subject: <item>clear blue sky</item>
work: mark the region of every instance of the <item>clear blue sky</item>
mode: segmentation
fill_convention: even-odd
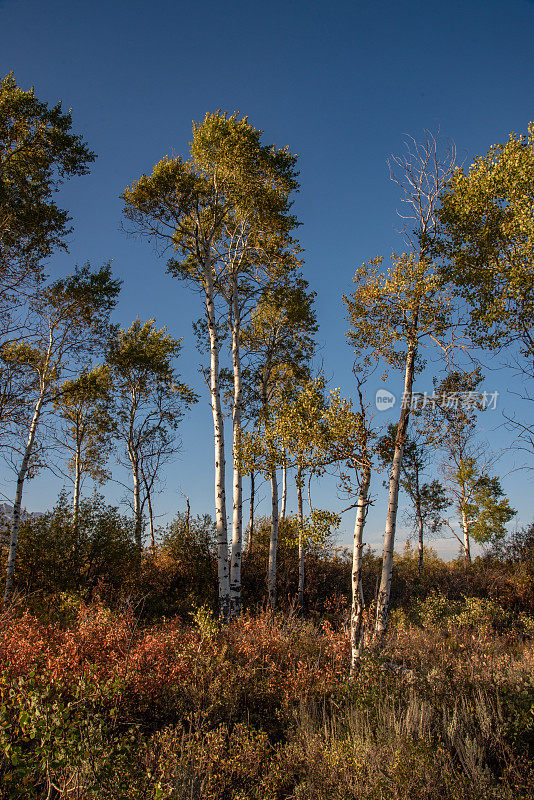
[[[50,261],[51,274],[64,274],[76,263],[100,264],[112,258],[115,274],[125,280],[116,319],[127,326],[135,316],[154,318],[185,342],[180,368],[183,378],[203,392],[203,398],[182,427],[183,453],[168,471],[166,492],[156,500],[160,513],[167,514],[184,505],[178,487],[190,495],[194,512],[211,511],[213,504],[213,467],[210,408],[198,369],[190,322],[202,313],[198,298],[165,274],[165,264],[145,245],[120,232],[122,189],[166,154],[186,154],[193,121],[218,108],[247,114],[253,124],[265,131],[265,140],[288,146],[299,155],[301,189],[293,208],[301,221],[300,238],[305,251],[307,277],[318,296],[321,346],[327,373],[346,395],[352,395],[352,355],[344,340],[346,323],[341,294],[350,290],[354,268],[370,257],[402,249],[395,212],[399,200],[398,189],[388,178],[386,158],[401,149],[403,133],[419,137],[427,127],[455,140],[461,158],[485,152],[491,144],[505,140],[510,131],[524,132],[534,115],[534,2],[530,0],[416,0],[372,2],[234,1],[92,0],[0,0],[0,73],[13,70],[20,86],[34,85],[39,99],[73,108],[74,130],[81,132],[98,156],[89,176],[71,181],[61,192],[60,202],[73,213],[75,229],[68,254]],[[520,459],[507,455],[499,468],[521,524],[533,518],[529,475],[523,472],[506,475]],[[31,509],[47,508],[56,485],[45,474],[28,484],[25,503]],[[382,499],[370,516],[367,541],[378,543],[383,529],[384,509]],[[510,376],[491,372],[485,386],[501,390],[503,406],[513,404],[506,392]],[[341,508],[332,486],[326,484],[314,494],[317,505]],[[498,430],[491,435],[491,449],[504,448],[511,437]],[[110,485],[106,491],[110,498],[122,494]],[[342,530],[349,531],[353,522],[347,514]],[[496,412],[489,428],[502,422]]]

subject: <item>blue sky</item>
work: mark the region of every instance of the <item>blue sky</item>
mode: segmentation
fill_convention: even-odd
[[[346,320],[341,295],[350,290],[355,267],[372,256],[402,250],[397,213],[399,189],[389,180],[386,159],[401,150],[404,133],[419,138],[426,127],[454,140],[461,160],[485,152],[491,144],[505,140],[510,131],[524,132],[534,115],[532,44],[534,37],[534,3],[530,0],[494,0],[375,2],[255,2],[233,1],[93,0],[91,4],[75,0],[0,0],[0,72],[13,71],[21,87],[35,86],[38,98],[72,108],[75,127],[99,156],[89,176],[73,180],[61,190],[60,202],[72,212],[75,229],[68,254],[50,260],[49,272],[63,275],[76,263],[101,264],[112,258],[115,274],[125,280],[116,319],[126,326],[136,317],[153,318],[185,341],[179,368],[183,378],[202,392],[202,399],[182,426],[183,453],[167,473],[167,489],[156,501],[162,515],[184,506],[178,488],[190,495],[194,512],[210,511],[214,503],[210,408],[200,376],[190,322],[201,314],[200,300],[181,284],[165,275],[165,265],[146,244],[127,238],[120,230],[122,189],[166,154],[186,154],[193,121],[218,108],[247,114],[253,124],[265,131],[265,140],[290,147],[299,157],[301,189],[293,207],[302,224],[299,234],[305,253],[305,274],[317,295],[321,352],[330,381],[349,397],[353,392],[351,351],[345,343]],[[533,518],[529,473],[511,471],[523,458],[506,453],[497,467],[522,525]],[[29,509],[48,507],[57,483],[44,474],[28,484],[25,501]],[[484,419],[490,449],[498,450],[510,443],[498,411]],[[513,381],[507,372],[489,371],[486,388],[500,390],[503,409],[516,402],[506,392]],[[382,494],[369,518],[367,541],[378,544],[383,529],[384,507]],[[334,487],[327,482],[315,490],[316,505],[340,509]],[[345,517],[341,542],[348,543],[350,514]],[[123,491],[108,485],[108,498],[119,497]],[[387,387],[397,392],[399,379],[392,377]]]

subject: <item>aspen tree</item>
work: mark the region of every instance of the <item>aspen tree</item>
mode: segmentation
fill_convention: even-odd
[[[363,617],[365,605],[362,576],[363,536],[369,507],[372,503],[369,492],[371,484],[376,435],[372,430],[368,412],[368,407],[364,399],[365,370],[359,366],[354,368],[356,379],[359,411],[353,412],[351,407],[349,415],[339,417],[334,405],[333,409],[334,415],[333,424],[345,427],[347,420],[350,425],[350,432],[340,438],[344,442],[340,456],[339,470],[340,488],[349,496],[353,496],[355,485],[357,489],[357,499],[355,504],[356,512],[353,536],[351,583],[350,630],[351,662],[350,671],[351,678],[356,672],[360,661],[363,643]]]
[[[513,367],[521,372],[530,386],[534,372],[534,126],[531,121],[526,136],[512,133],[504,144],[493,145],[485,155],[477,157],[467,170],[456,169],[442,197],[439,215],[443,230],[441,248],[446,258],[443,270],[445,277],[453,282],[469,308],[469,333],[474,343],[496,354],[504,349],[513,352]],[[506,417],[509,428],[517,434],[516,446],[532,455],[534,451],[534,424],[524,416]],[[522,398],[532,400],[532,392],[528,388]]]
[[[470,372],[451,371],[439,382],[435,379],[434,399],[424,412],[426,439],[444,455],[441,468],[445,489],[454,504],[460,522],[461,538],[449,523],[448,527],[461,544],[466,564],[471,563],[471,538],[480,543],[495,540],[504,536],[505,526],[516,513],[510,506],[503,493],[498,479],[490,476],[489,469],[491,461],[482,445],[476,443],[477,414],[484,409],[485,395],[477,390],[483,379],[480,369],[476,368]]]
[[[296,222],[288,213],[288,195],[296,187],[295,158],[286,150],[260,144],[261,132],[251,126],[247,120],[217,112],[207,115],[202,123],[194,124],[190,160],[165,158],[156,165],[151,176],[143,176],[124,192],[125,212],[135,231],[174,249],[176,256],[169,261],[168,271],[176,277],[187,280],[203,293],[210,346],[210,391],[213,416],[215,453],[215,499],[218,536],[218,569],[220,617],[227,620],[231,613],[225,483],[224,425],[221,402],[220,380],[220,340],[216,302],[223,288],[230,303],[234,384],[233,422],[235,450],[239,439],[241,406],[239,336],[242,323],[241,273],[255,266],[258,253],[273,234],[284,238]],[[240,601],[241,518],[241,478],[234,469],[233,559],[232,604],[237,612]]]
[[[413,381],[419,362],[419,353],[423,339],[441,343],[445,333],[451,326],[452,301],[444,282],[433,261],[439,231],[437,208],[440,196],[454,168],[455,154],[453,148],[441,154],[436,138],[427,133],[424,143],[407,142],[406,155],[393,157],[390,167],[392,179],[399,184],[407,212],[399,215],[405,219],[404,238],[411,251],[398,256],[392,255],[393,267],[384,274],[380,270],[381,258],[375,259],[357,271],[354,280],[358,287],[352,295],[344,298],[348,308],[351,327],[348,336],[358,355],[367,349],[366,364],[382,360],[389,366],[404,371],[403,392],[389,486],[389,497],[385,529],[382,572],[377,605],[376,634],[383,635],[387,627],[400,478],[404,446],[412,398]]]
[[[419,351],[426,340],[440,341],[449,326],[449,319],[452,312],[452,300],[429,261],[419,259],[413,254],[393,258],[393,266],[385,273],[379,270],[381,259],[376,259],[358,270],[354,279],[358,287],[352,295],[344,298],[348,309],[351,326],[348,337],[357,354],[363,356],[366,365],[382,360],[390,367],[404,370],[403,392],[389,484],[389,498],[385,532],[382,573],[377,604],[376,633],[385,634],[388,615],[396,522],[403,453],[411,404],[414,377],[420,366]]]
[[[341,398],[338,390],[333,390],[327,395],[325,391],[326,384],[323,374],[300,384],[293,384],[277,404],[271,434],[279,443],[284,465],[295,468],[296,474],[299,574],[297,603],[299,608],[303,608],[305,563],[304,558],[306,540],[305,527],[316,535],[329,529],[336,521],[330,512],[322,512],[310,507],[311,523],[305,526],[302,492],[306,475],[309,479],[323,475],[328,467],[353,455],[355,447],[354,437],[358,421],[352,410],[349,402]]]
[[[7,576],[4,602],[8,603],[14,588],[14,575],[23,489],[26,478],[31,467],[38,429],[44,412],[51,408],[61,391],[60,380],[66,372],[74,370],[99,347],[109,328],[109,314],[115,303],[121,284],[112,280],[109,265],[94,272],[87,266],[78,269],[70,276],[53,283],[31,302],[35,321],[35,329],[31,341],[4,346],[3,357],[6,362],[18,363],[32,378],[30,385],[33,406],[29,414],[27,439],[21,450],[21,460],[17,473],[17,481],[7,565]]]
[[[32,302],[43,287],[43,262],[58,249],[67,250],[66,239],[71,230],[69,213],[57,204],[56,195],[64,181],[74,176],[88,174],[88,166],[95,158],[80,135],[72,132],[72,112],[62,112],[61,103],[51,107],[36,97],[34,89],[22,90],[11,71],[0,82],[0,347],[10,347],[19,343],[28,343],[32,334],[39,336],[39,331],[33,327],[35,306]],[[23,424],[28,400],[33,396],[26,380],[28,376],[22,364],[4,359],[0,361],[0,447],[9,449],[9,431]]]
[[[369,454],[367,441],[368,435],[362,420],[361,433],[361,450],[359,468],[360,472],[359,481],[359,489],[353,537],[353,552],[351,578],[350,642],[351,652],[350,675],[355,675],[361,656],[363,633],[363,615],[365,608],[365,602],[362,577],[363,535],[370,501],[369,496],[371,481],[371,460]]]
[[[254,433],[246,435],[246,444],[240,448],[246,455],[240,459],[246,471],[262,471],[271,483],[271,530],[267,576],[269,604],[273,610],[276,605],[276,565],[279,521],[277,469],[283,458],[275,437],[264,436],[275,413],[276,398],[290,381],[308,376],[308,365],[315,348],[313,336],[317,328],[313,306],[314,294],[308,291],[308,283],[296,274],[285,288],[267,289],[252,314],[250,322],[243,331],[243,345],[251,362],[251,382],[256,384],[261,410]]]
[[[72,524],[75,535],[78,527],[81,487],[84,476],[88,475],[100,484],[109,477],[106,467],[112,444],[112,420],[109,412],[110,392],[110,377],[108,367],[98,366],[90,370],[85,370],[77,377],[64,382],[54,404],[61,421],[61,428],[53,437],[62,450],[66,450],[69,456],[67,468],[73,483]]]
[[[229,278],[229,291],[225,291],[224,284],[220,280],[221,292],[228,302],[228,326],[231,338],[233,390],[232,401],[232,413],[233,503],[232,536],[230,563],[230,614],[232,618],[239,616],[241,609],[242,510],[242,477],[238,466],[240,441],[243,423],[243,387],[241,341],[241,328],[248,320],[257,300],[267,285],[273,290],[278,286],[284,286],[298,265],[294,253],[284,249],[290,241],[278,231],[274,234],[276,226],[280,228],[283,222],[286,229],[292,223],[271,218],[264,221],[264,225],[269,225],[271,229],[258,231],[245,215],[238,223],[233,219],[227,238],[230,245],[229,252],[221,253],[220,258],[225,265]]]
[[[181,351],[181,341],[170,336],[165,329],[157,330],[153,319],[143,323],[137,318],[128,330],[117,330],[110,341],[106,362],[111,372],[114,395],[113,399],[114,431],[124,446],[125,454],[132,473],[135,540],[139,558],[142,550],[143,507],[149,497],[150,485],[145,482],[148,473],[147,462],[155,461],[159,467],[162,455],[169,456],[176,452],[176,430],[186,407],[197,400],[196,395],[188,386],[180,382],[172,364]]]

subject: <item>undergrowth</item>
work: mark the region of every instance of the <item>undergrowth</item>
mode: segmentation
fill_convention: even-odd
[[[394,617],[387,640],[380,650],[369,648],[353,681],[348,681],[349,644],[342,626],[266,614],[249,616],[221,631],[205,607],[186,620],[175,618],[141,628],[131,608],[112,612],[101,603],[86,604],[63,597],[56,602],[57,618],[40,619],[23,610],[5,612],[0,620],[1,713],[0,724],[2,798],[13,800],[54,798],[84,800],[256,799],[307,798],[311,800],[455,798],[459,800],[531,798],[534,791],[534,680],[532,643],[525,620],[507,632],[501,629],[498,607],[468,603],[447,608],[437,595]]]

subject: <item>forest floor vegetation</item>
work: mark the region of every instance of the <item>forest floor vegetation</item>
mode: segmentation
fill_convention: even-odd
[[[4,612],[0,620],[0,690],[1,796],[7,800],[54,798],[84,800],[162,800],[200,798],[207,800],[298,800],[395,799],[526,800],[534,795],[534,685],[533,618],[525,611],[511,624],[506,611],[494,601],[469,598],[452,605],[437,591],[407,608],[395,610],[384,646],[366,648],[355,678],[349,681],[349,640],[343,624],[261,612],[221,629],[205,605],[189,616],[142,623],[128,604],[112,610],[99,601],[86,603],[65,592],[42,600],[38,613],[21,603]]]

